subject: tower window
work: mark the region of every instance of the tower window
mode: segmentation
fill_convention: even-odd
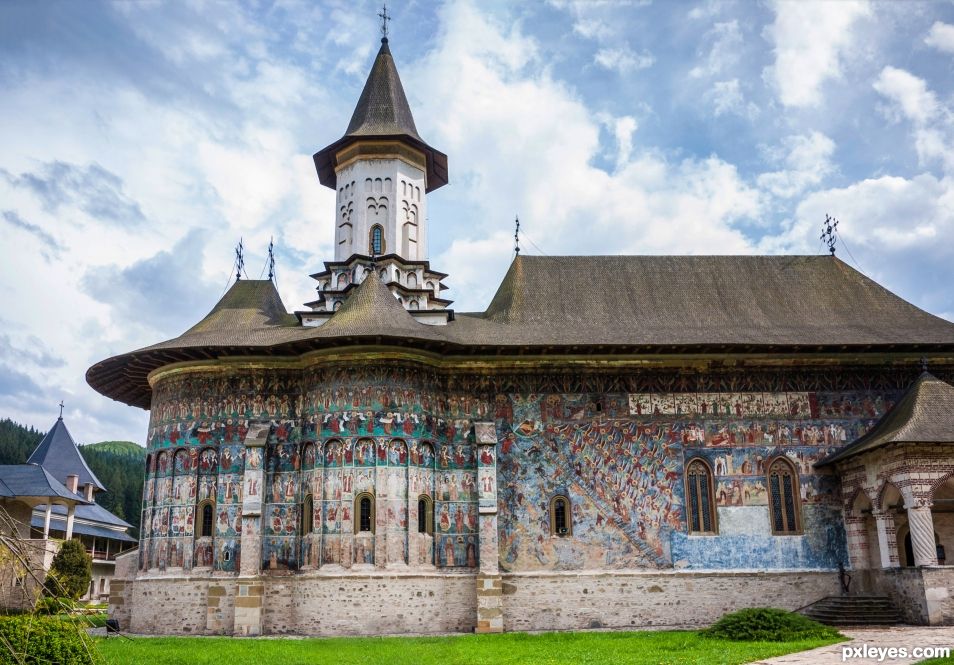
[[[357,496],[355,500],[355,532],[359,533],[363,532],[374,533],[374,498],[368,493],[362,493]]]
[[[418,532],[421,533],[433,534],[433,503],[430,497],[426,495],[421,495],[418,500]]]
[[[550,500],[550,519],[551,535],[555,536],[564,537],[572,534],[571,515],[571,505],[568,497],[561,495],[557,495]]]
[[[686,466],[686,494],[688,529],[690,533],[711,534],[717,533],[712,474],[706,462],[700,459],[694,459]]]
[[[378,256],[383,254],[385,248],[383,234],[383,228],[379,225],[375,225],[370,229],[369,247],[370,253],[373,255]]]
[[[773,533],[777,535],[796,535],[800,533],[800,496],[798,486],[798,476],[792,464],[784,458],[778,458],[770,464],[768,474],[769,506]]]

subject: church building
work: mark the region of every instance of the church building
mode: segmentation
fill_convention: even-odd
[[[427,199],[449,181],[448,158],[419,135],[385,37],[344,135],[313,155],[319,183],[335,190],[335,255],[313,274],[318,297],[290,314],[271,280],[238,279],[206,316],[179,337],[99,362],[88,370],[86,381],[103,395],[150,411],[141,537],[137,554],[120,557],[109,610],[126,631],[160,634],[383,634],[701,626],[734,609],[769,604],[794,611],[830,597],[878,596],[893,604],[910,623],[954,625],[954,517],[954,324],[922,311],[832,256],[517,256],[484,312],[456,312],[445,295],[447,275],[428,262]]]

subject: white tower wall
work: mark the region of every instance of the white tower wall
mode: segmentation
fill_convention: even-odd
[[[396,254],[408,261],[427,261],[427,247],[425,174],[422,169],[399,159],[360,158],[337,171],[336,242],[335,261],[344,261],[354,254],[371,255],[370,236],[373,225],[380,224],[384,233],[384,246],[382,254]]]

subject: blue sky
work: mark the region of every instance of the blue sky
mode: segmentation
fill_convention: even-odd
[[[529,254],[653,254],[820,253],[819,231],[826,212],[841,219],[839,257],[929,312],[954,320],[954,4],[909,2],[620,2],[552,0],[536,2],[392,2],[391,46],[422,137],[449,156],[451,184],[429,196],[431,265],[447,273],[458,311],[483,310],[512,258],[513,217],[520,214]],[[249,276],[258,277],[270,236],[276,239],[280,291],[290,311],[313,298],[313,283],[306,277],[332,256],[334,193],[318,184],[310,155],[343,134],[379,43],[377,2],[71,2],[0,2],[0,364],[0,415],[46,429],[64,398],[68,424],[79,441],[144,437],[148,414],[98,395],[84,384],[84,370],[100,359],[178,335],[204,315],[227,288],[237,238],[245,239]]]

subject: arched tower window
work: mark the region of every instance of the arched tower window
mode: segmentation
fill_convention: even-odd
[[[550,524],[551,536],[558,536],[562,537],[571,535],[572,531],[571,506],[569,498],[563,495],[557,495],[552,498],[550,502]]]
[[[369,250],[372,255],[379,256],[384,253],[385,249],[383,230],[381,226],[376,224],[371,229],[369,235]]]
[[[360,494],[355,498],[354,513],[354,524],[356,533],[374,533],[375,518],[374,509],[374,497],[369,493],[365,492]]]
[[[314,509],[313,494],[307,494],[304,498],[301,508],[301,514],[300,535],[306,535],[313,532],[313,519]]]
[[[800,514],[801,510],[798,475],[792,463],[783,457],[775,459],[769,466],[767,477],[769,494],[769,505],[772,528],[773,533],[777,535],[795,535],[800,533]]]
[[[207,500],[200,503],[197,509],[197,523],[195,526],[195,537],[210,537],[213,535],[214,515],[214,506],[212,500]]]
[[[418,499],[418,532],[421,533],[433,534],[433,501],[428,495],[421,495]]]
[[[686,498],[688,527],[689,533],[708,534],[714,534],[718,532],[716,513],[714,502],[713,479],[711,470],[705,461],[697,458],[689,462],[686,468]]]

